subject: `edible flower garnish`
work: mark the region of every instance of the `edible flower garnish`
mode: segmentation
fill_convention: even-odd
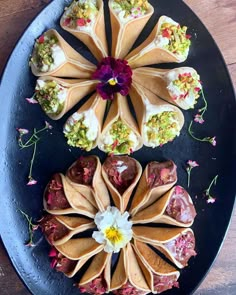
[[[97,84],[97,91],[103,99],[112,100],[115,93],[119,93],[124,96],[128,94],[132,81],[132,71],[126,60],[116,59],[112,57],[106,57],[98,64],[97,70],[93,73],[92,78],[102,81]]]
[[[35,246],[34,241],[33,243],[33,238],[34,232],[38,229],[39,225],[33,224],[32,221],[32,217],[31,217],[21,210],[19,210],[21,214],[25,217],[28,223],[28,227],[29,237],[28,241],[25,245],[29,247],[31,247]]]
[[[189,126],[188,128],[188,132],[191,137],[196,140],[202,142],[208,142],[214,146],[216,146],[217,142],[216,141],[216,136],[212,137],[208,137],[200,138],[196,137],[191,129],[192,127],[193,121],[191,121]]]
[[[190,186],[191,170],[194,168],[199,166],[199,165],[196,161],[188,160],[187,164],[189,165],[187,166],[186,171],[188,176],[188,180],[187,183],[188,187]]]
[[[130,282],[128,281],[127,283],[123,285],[120,289],[113,290],[112,293],[116,295],[143,295],[147,293],[147,292],[140,290],[133,286],[132,286]]]
[[[19,145],[21,149],[29,148],[29,147],[33,146],[33,152],[32,157],[30,162],[30,166],[27,185],[29,186],[37,184],[37,180],[34,179],[32,175],[32,171],[35,158],[36,154],[37,144],[39,142],[40,138],[38,135],[44,131],[48,129],[52,129],[52,127],[46,120],[45,123],[45,127],[41,129],[37,130],[36,128],[33,129],[33,133],[29,139],[24,142],[23,143],[23,139],[24,135],[28,134],[30,130],[22,128],[17,128],[18,133],[19,131],[18,145]]]
[[[216,185],[218,179],[218,175],[216,175],[212,180],[209,186],[205,191],[204,195],[205,195],[206,198],[207,196],[207,200],[206,200],[208,204],[211,203],[215,203],[216,199],[216,198],[213,197],[210,193],[211,187],[212,189],[213,184]]]
[[[132,222],[128,221],[129,213],[124,211],[123,215],[116,207],[111,207],[109,206],[105,212],[98,212],[95,216],[94,222],[97,226],[98,230],[93,232],[92,237],[99,243],[104,245],[104,251],[110,253],[115,252],[113,253],[118,253],[121,249],[125,247],[128,242],[132,239]]]
[[[50,264],[51,268],[55,268],[57,271],[65,273],[71,272],[75,267],[78,261],[69,259],[60,253],[57,249],[53,247],[50,251],[49,253],[49,257],[52,259]]]

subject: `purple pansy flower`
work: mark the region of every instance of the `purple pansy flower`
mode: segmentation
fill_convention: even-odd
[[[132,71],[126,60],[116,59],[112,57],[106,57],[98,64],[97,70],[93,73],[92,78],[102,81],[97,84],[97,91],[103,99],[112,100],[115,93],[119,93],[124,96],[128,94],[132,81]]]

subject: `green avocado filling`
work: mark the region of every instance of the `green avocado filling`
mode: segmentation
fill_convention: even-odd
[[[92,148],[95,142],[96,141],[89,140],[87,136],[87,133],[89,129],[84,123],[85,116],[83,115],[81,119],[77,121],[72,125],[68,124],[66,124],[66,130],[64,130],[65,137],[67,138],[67,144],[74,147],[78,147],[87,151],[90,151]]]
[[[129,154],[132,152],[132,148],[134,145],[134,141],[130,140],[130,136],[133,131],[124,123],[120,120],[120,119],[113,123],[111,128],[109,132],[111,137],[112,137],[113,143],[109,145],[105,144],[104,147],[105,151],[109,153],[118,154]]]
[[[154,146],[163,145],[168,142],[173,140],[178,134],[179,136],[179,125],[177,120],[176,113],[172,111],[164,111],[164,112],[151,116],[147,123],[146,122],[147,129],[147,133],[148,143],[152,143],[156,145]]]
[[[189,48],[191,44],[190,37],[191,36],[186,34],[187,30],[187,29],[186,25],[181,28],[180,24],[179,26],[168,23],[163,23],[161,26],[161,35],[169,39],[169,43],[165,46],[165,48],[175,54],[182,55],[186,55]]]
[[[113,6],[114,10],[116,8],[121,8],[125,13],[124,17],[129,17],[127,16],[131,15],[134,17],[139,16],[146,13],[147,10],[149,5],[148,0],[114,0]]]
[[[33,57],[31,58],[31,62],[33,62],[40,71],[47,72],[50,68],[50,67],[54,62],[54,60],[52,56],[52,47],[56,44],[58,43],[58,39],[54,36],[50,36],[50,37],[42,35],[39,39],[37,39],[35,44],[34,49]]]
[[[52,80],[48,81],[45,81],[45,83],[43,87],[36,86],[35,94],[34,98],[38,101],[44,111],[48,114],[53,114],[58,115],[62,110],[64,106],[64,101],[59,101],[58,96],[59,92],[63,89],[56,81],[50,81]]]

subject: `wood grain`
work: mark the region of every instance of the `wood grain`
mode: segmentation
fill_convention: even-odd
[[[229,69],[235,89],[236,89],[236,2],[235,0],[200,0],[196,1],[190,0],[184,0],[200,18],[213,36],[222,52]],[[17,40],[34,17],[51,0],[0,0],[0,51],[1,55],[0,64],[0,76],[2,72],[7,59],[11,52]],[[222,249],[213,267],[208,275],[195,294],[198,295],[236,295],[236,253],[235,249],[236,241],[236,210],[233,217],[227,236]],[[0,295],[25,295],[30,294],[17,276],[1,243],[0,244]]]

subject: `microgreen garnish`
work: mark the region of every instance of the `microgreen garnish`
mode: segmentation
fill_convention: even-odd
[[[186,167],[187,177],[188,175],[187,183],[188,187],[190,186],[191,174],[191,170],[194,168],[199,166],[199,165],[196,161],[188,160],[187,165],[188,163],[187,169]]]
[[[214,185],[216,185],[218,177],[218,175],[216,175],[212,180],[209,186],[205,191],[204,194],[207,198],[207,203],[214,203],[216,199],[217,198],[215,198],[211,195],[210,191],[214,183]]]
[[[38,135],[44,131],[48,129],[52,129],[52,127],[46,120],[45,123],[45,127],[41,129],[37,130],[36,128],[33,129],[33,133],[29,139],[24,142],[23,143],[23,139],[24,135],[28,134],[30,130],[22,128],[17,128],[18,133],[19,131],[18,145],[19,145],[21,149],[29,148],[32,146],[33,146],[33,150],[32,157],[30,162],[30,166],[28,178],[29,181],[28,181],[27,185],[32,186],[30,185],[34,185],[38,182],[33,178],[32,174],[33,166],[36,154],[37,144],[39,142],[40,138]]]
[[[34,241],[33,243],[33,238],[34,232],[38,229],[39,225],[36,225],[32,223],[32,217],[29,217],[26,213],[21,210],[19,210],[21,213],[26,219],[28,223],[29,238],[27,243],[25,245],[29,247],[31,247],[35,246]]]

